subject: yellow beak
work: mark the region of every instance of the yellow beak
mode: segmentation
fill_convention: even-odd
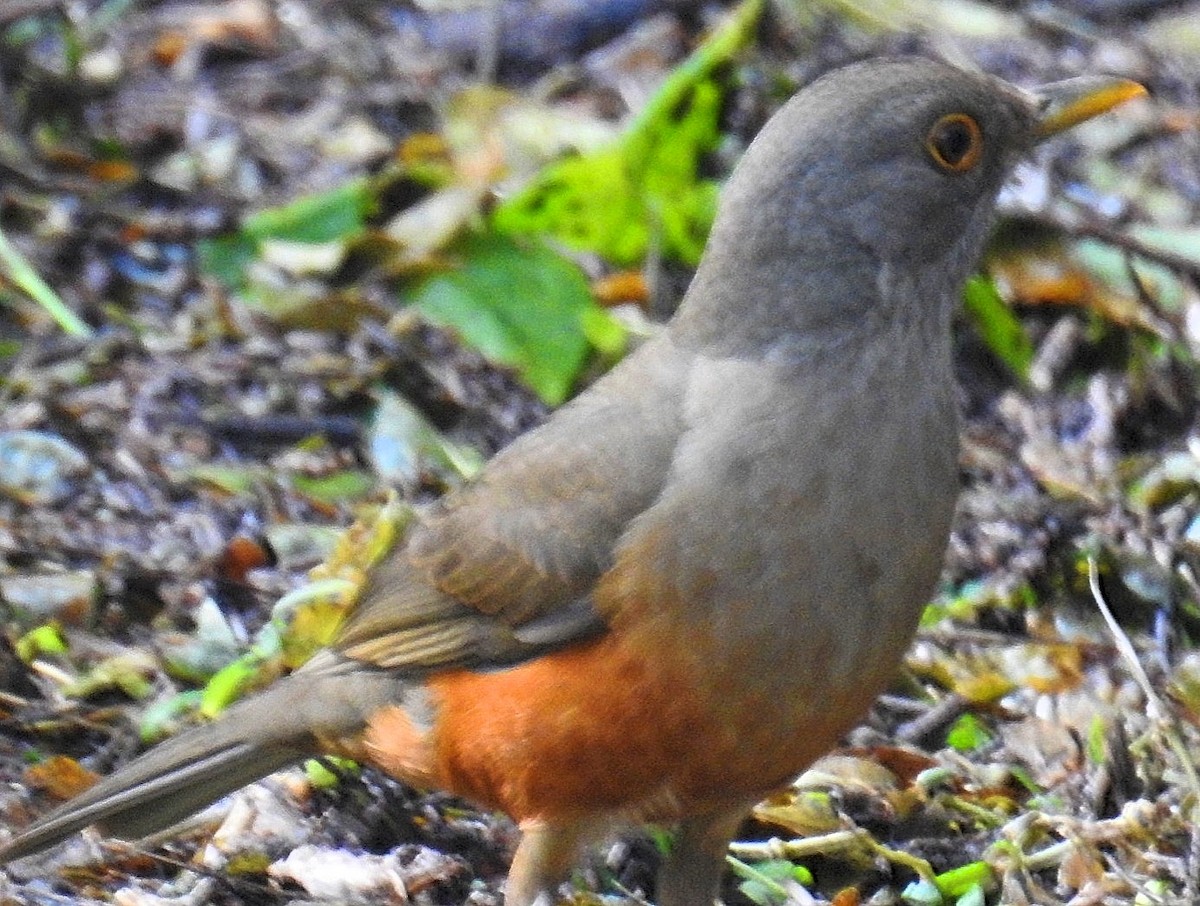
[[[1041,115],[1036,128],[1036,135],[1039,140],[1047,138],[1103,113],[1131,99],[1147,95],[1147,90],[1139,83],[1126,79],[1107,76],[1084,76],[1046,85],[1035,90],[1034,94],[1041,104]]]

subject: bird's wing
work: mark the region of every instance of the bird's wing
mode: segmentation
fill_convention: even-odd
[[[450,496],[414,530],[407,544],[375,570],[361,600],[334,644],[347,657],[395,670],[417,673],[453,666],[507,665],[603,631],[605,623],[589,597],[593,585],[611,564],[613,548],[631,520],[650,505],[663,487],[682,424],[682,391],[689,359],[664,336],[646,345],[577,400],[494,458],[476,484]]]

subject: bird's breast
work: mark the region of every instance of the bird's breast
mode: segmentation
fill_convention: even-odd
[[[798,381],[794,369],[733,361],[699,362],[687,397],[689,428],[678,446],[662,494],[624,533],[592,597],[612,628],[598,639],[501,671],[443,673],[428,682],[435,720],[431,730],[414,738],[402,714],[372,722],[367,744],[383,755],[397,748],[420,753],[416,764],[392,753],[392,770],[504,809],[519,820],[601,812],[666,818],[764,792],[801,770],[852,726],[892,675],[939,572],[956,493],[956,422],[948,367],[926,367],[923,350],[883,348],[871,360],[817,369]]]

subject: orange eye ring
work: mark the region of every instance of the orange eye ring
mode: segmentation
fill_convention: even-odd
[[[974,168],[981,160],[983,151],[983,136],[981,128],[974,118],[964,113],[956,113],[940,117],[933,125],[926,136],[925,147],[936,166],[949,173],[965,173]]]

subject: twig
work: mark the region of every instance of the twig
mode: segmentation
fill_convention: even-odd
[[[1185,879],[1185,900],[1190,903],[1196,903],[1200,895],[1200,824],[1191,821],[1190,832],[1189,858],[1190,862]]]
[[[777,838],[755,842],[734,842],[730,844],[727,858],[733,866],[741,860],[760,861],[775,859],[795,860],[849,850],[861,850],[880,857],[893,864],[906,868],[923,879],[936,884],[936,876],[929,862],[919,857],[884,846],[874,839],[868,831],[861,829],[848,829],[813,837],[784,840]]]
[[[874,842],[864,830],[842,830],[813,837],[784,840],[775,837],[765,841],[745,842],[734,841],[730,844],[729,853],[736,858],[757,861],[777,859],[798,859],[858,848],[869,848]]]
[[[1200,279],[1200,263],[1190,257],[1155,247],[1137,238],[1109,227],[1095,224],[1069,225],[1050,219],[1051,224],[1073,238],[1091,238],[1177,271],[1181,271],[1196,279]]]
[[[0,690],[0,703],[9,709],[14,710],[22,709],[30,706],[30,700],[5,690]]]
[[[968,710],[969,702],[959,693],[951,693],[923,714],[899,726],[895,733],[896,738],[904,742],[914,743],[926,740],[946,727]]]
[[[1200,776],[1174,721],[1155,690],[1129,638],[1121,628],[1109,608],[1100,588],[1098,570],[1095,557],[1088,556],[1088,578],[1090,590],[1114,640],[1118,650],[1146,699],[1147,716],[1160,726],[1167,744],[1178,759],[1191,791],[1194,811],[1200,803]]]

